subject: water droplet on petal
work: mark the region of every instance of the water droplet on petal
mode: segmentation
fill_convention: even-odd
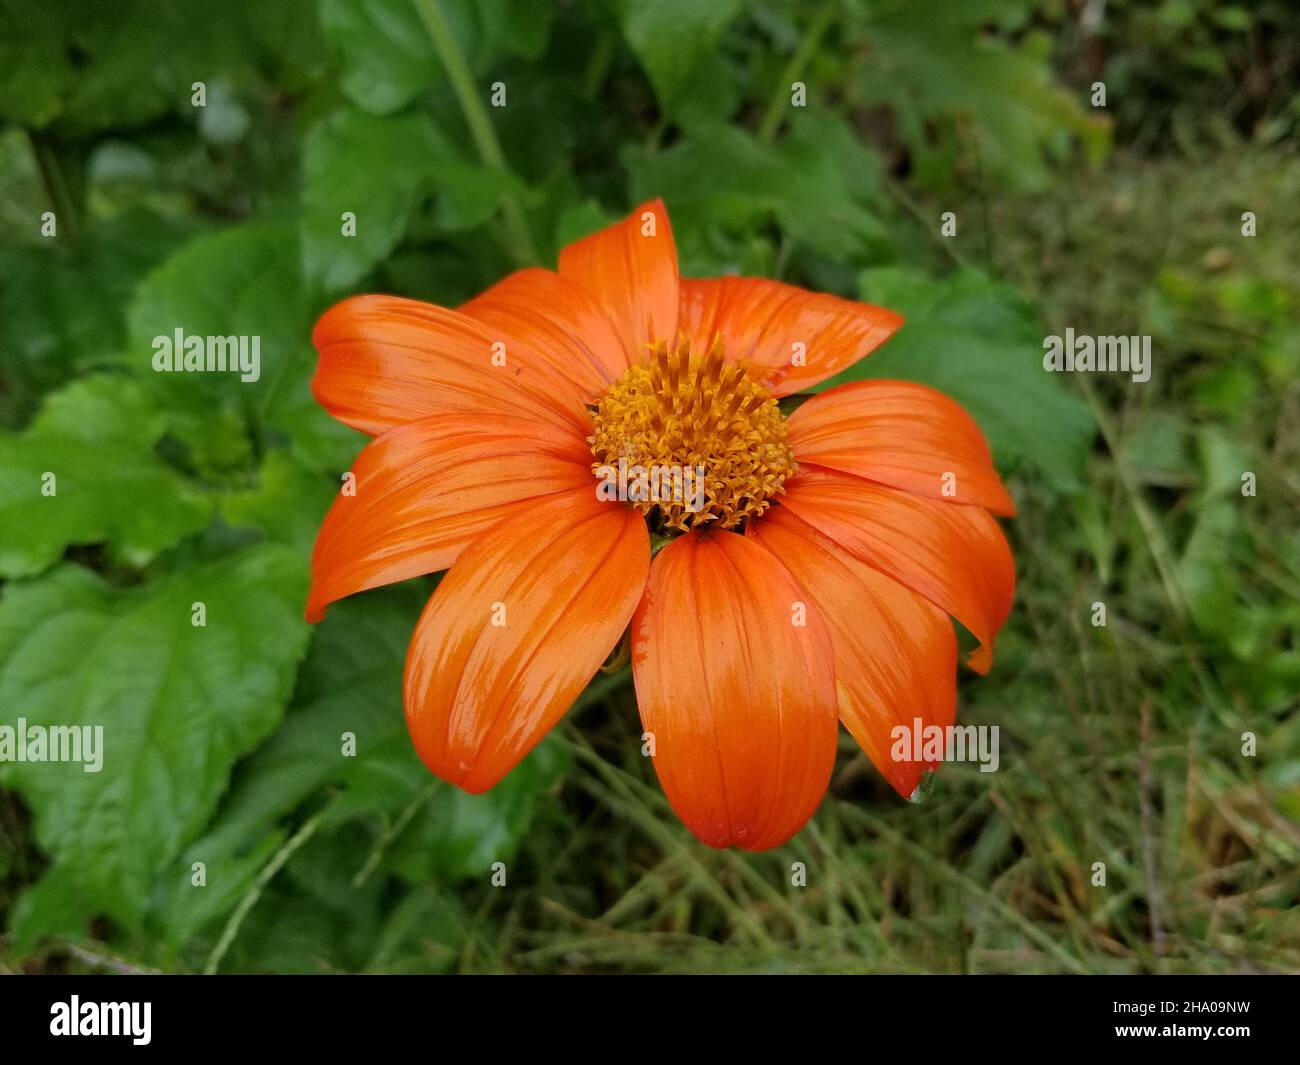
[[[922,776],[914,792],[909,796],[908,801],[914,804],[921,804],[934,792],[937,775],[934,771],[925,771]]]

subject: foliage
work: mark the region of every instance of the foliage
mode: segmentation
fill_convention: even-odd
[[[0,723],[105,725],[104,772],[0,762],[0,966],[40,971],[97,966],[189,971],[742,970],[1044,971],[1296,967],[1300,732],[1297,727],[1296,369],[1295,199],[1300,173],[1288,143],[1298,112],[1282,88],[1298,54],[1294,18],[1284,4],[1115,3],[1100,26],[1083,27],[1075,3],[695,0],[233,0],[216,8],[195,0],[0,0]],[[330,303],[357,291],[384,291],[454,306],[521,264],[553,264],[558,249],[653,195],[666,198],[685,274],[760,274],[897,308],[909,322],[877,355],[845,373],[926,381],[956,396],[981,423],[1022,507],[1009,529],[1020,563],[1019,601],[992,676],[962,686],[962,720],[1004,728],[1004,770],[993,778],[949,766],[924,804],[899,804],[846,740],[831,795],[811,826],[784,849],[759,857],[706,851],[673,819],[644,759],[627,673],[596,680],[566,723],[494,791],[472,798],[430,778],[410,748],[401,708],[401,664],[430,581],[361,594],[312,629],[301,617],[314,530],[364,438],[330,420],[310,396],[312,322]],[[1124,391],[1041,373],[1043,332],[1086,323],[1097,332],[1152,332],[1162,366],[1152,384]],[[155,373],[154,340],[184,333],[260,337],[258,376]],[[1259,55],[1272,56],[1268,86],[1212,129],[1203,102]],[[1235,488],[1242,466],[1258,471],[1261,495],[1245,502]],[[1112,626],[1093,630],[1086,611],[1096,598],[1112,603]],[[1087,87],[1097,75],[1110,83],[1112,107],[1093,109]],[[817,890],[788,887],[792,860],[806,861]],[[1236,219],[1257,209],[1262,235],[1243,246]],[[1149,116],[1185,101],[1162,134],[1147,136]],[[1245,729],[1262,737],[1257,761],[1238,755]],[[1097,860],[1112,870],[1107,894],[1087,882]],[[509,889],[489,886],[492,863],[508,863]],[[939,215],[952,210],[959,236],[940,236]]]

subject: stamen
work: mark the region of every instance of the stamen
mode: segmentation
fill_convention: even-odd
[[[656,521],[661,529],[682,531],[706,527],[733,529],[766,511],[795,467],[784,418],[774,397],[740,365],[724,363],[720,337],[705,355],[694,356],[684,344],[671,351],[666,344],[656,344],[649,360],[628,370],[597,402],[593,435],[588,438],[594,456],[593,473],[604,467],[617,467],[621,459],[646,471],[647,476],[695,476],[698,469],[705,471],[694,491],[657,499],[633,499],[631,505]]]

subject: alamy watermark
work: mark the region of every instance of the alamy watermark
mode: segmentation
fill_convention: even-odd
[[[999,726],[951,725],[947,726],[927,725],[919,718],[915,718],[910,726],[902,724],[894,726],[890,733],[892,744],[889,757],[896,762],[977,762],[981,773],[997,772],[1000,762]]]
[[[112,1002],[82,1001],[78,995],[72,995],[69,1001],[56,1001],[50,1006],[51,1016],[49,1028],[51,1036],[97,1036],[130,1037],[134,1045],[148,1045],[151,1040],[151,1002]]]
[[[75,725],[29,726],[25,718],[19,717],[16,726],[0,724],[0,762],[34,763],[51,762],[82,763],[85,772],[100,772],[103,764],[103,726]]]
[[[155,336],[152,342],[153,352],[152,365],[155,372],[237,372],[244,383],[256,382],[260,376],[260,336],[212,336],[186,335],[178,326],[172,336],[162,335]]]
[[[1066,328],[1065,336],[1051,335],[1044,338],[1043,368],[1049,372],[1114,372],[1131,373],[1133,382],[1144,383],[1151,378],[1151,336],[1102,336],[1076,335],[1073,328]]]
[[[688,513],[698,513],[704,508],[706,468],[702,466],[686,467],[671,465],[629,466],[626,458],[620,458],[618,466],[602,465],[595,472],[600,481],[597,487],[597,499],[604,501],[656,502],[672,502],[682,504]]]

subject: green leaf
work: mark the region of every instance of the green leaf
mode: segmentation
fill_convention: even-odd
[[[339,53],[342,61],[341,87],[351,101],[373,114],[386,115],[402,109],[426,89],[447,86],[446,74],[411,0],[321,0],[320,16],[325,37]],[[473,73],[481,73],[502,54],[535,60],[545,49],[554,12],[552,5],[534,0],[438,0],[462,53]]]
[[[909,3],[882,5],[864,25],[863,99],[866,104],[890,106],[900,133],[913,153],[915,169],[923,183],[941,188],[953,182],[954,155],[967,145],[974,148],[973,156],[963,160],[982,184],[995,183],[1018,189],[1039,189],[1048,182],[1044,154],[1060,154],[1071,136],[1081,140],[1093,158],[1104,152],[1109,139],[1107,119],[1086,112],[1079,98],[1056,83],[1050,60],[1050,41],[1043,35],[1030,35],[1015,43],[986,31],[989,24],[1018,23],[1025,11],[1024,0],[984,0],[956,5],[943,0],[913,0]]]
[[[199,409],[212,403],[252,409],[263,403],[277,380],[291,370],[308,366],[304,345],[309,327],[309,312],[299,279],[297,244],[292,233],[280,227],[250,225],[199,236],[180,249],[142,282],[130,307],[128,365],[158,381],[168,398],[184,408]],[[185,336],[258,336],[260,357],[255,380],[243,381],[240,370],[192,372],[156,372],[153,363],[156,338],[172,339],[179,328]]]
[[[184,240],[185,230],[149,211],[133,210],[90,228],[72,253],[45,240],[42,246],[0,252],[0,350],[4,356],[4,372],[15,374],[14,393],[22,393],[16,418],[44,392],[68,380],[75,372],[110,363],[120,352],[126,338],[125,304],[138,282]]]
[[[277,449],[267,455],[258,473],[258,482],[255,486],[234,491],[221,498],[219,506],[222,516],[231,526],[256,529],[269,541],[282,543],[297,549],[302,557],[309,557],[323,518],[333,497],[329,481],[319,473],[308,469],[285,450]],[[333,492],[338,492],[340,485],[336,481]]]
[[[545,741],[499,785],[483,795],[469,796],[431,776],[413,751],[402,706],[402,680],[406,651],[428,588],[409,583],[336,603],[319,627],[308,658],[301,669],[294,704],[277,733],[240,767],[235,786],[211,829],[189,848],[170,873],[160,919],[177,947],[233,906],[254,878],[262,862],[245,860],[252,853],[264,860],[285,838],[281,822],[329,785],[333,790],[326,823],[333,827],[362,818],[383,835],[409,807],[413,807],[409,828],[378,852],[386,867],[411,878],[477,876],[494,860],[509,860],[535,816],[541,795],[554,784],[566,761],[561,748]],[[190,862],[201,860],[207,864],[209,885],[202,893],[189,888]],[[361,872],[370,856],[365,852],[354,855],[353,874]],[[355,754],[344,753],[344,734],[354,737]]]
[[[525,834],[538,815],[543,797],[557,784],[567,766],[567,751],[551,737],[539,744],[505,779],[486,794],[475,796],[446,785],[433,786],[407,829],[396,841],[386,858],[386,866],[411,883],[418,884],[434,878],[467,878],[488,876],[493,862],[510,862]],[[405,777],[415,786],[421,769],[413,755],[406,763]],[[402,764],[395,758],[389,764],[394,771]],[[419,801],[419,792],[414,792],[413,801]]]
[[[674,116],[675,122],[687,130],[702,128],[706,130],[729,122],[742,105],[746,76],[744,68],[734,62],[727,56],[714,51],[705,56],[694,69],[684,90]]]
[[[607,212],[593,199],[587,199],[581,203],[568,208],[559,214],[555,222],[555,230],[554,243],[557,249],[582,238],[616,221],[617,217]]]
[[[43,940],[51,938],[79,938],[85,935],[89,916],[96,913],[97,907],[82,885],[75,864],[49,867],[40,878],[25,889],[15,902],[8,923],[8,942],[20,956],[31,952]]]
[[[301,278],[298,235],[285,227],[246,225],[198,237],[179,250],[141,283],[129,310],[128,365],[156,389],[174,418],[177,435],[196,450],[204,450],[212,421],[219,411],[245,419],[266,439],[272,427],[288,434],[297,455],[313,469],[343,469],[359,448],[360,435],[332,420],[315,402],[308,386],[317,360],[309,342],[312,318]],[[245,381],[241,372],[215,370],[202,372],[154,371],[153,360],[159,338],[173,338],[178,328],[185,337],[247,337],[249,353],[256,337],[260,357],[253,380]]]
[[[7,4],[0,11],[0,116],[39,127],[57,121],[61,128],[81,133],[144,124],[172,111],[189,111],[192,82],[224,79],[240,85],[254,82],[265,69],[295,85],[318,62],[319,38],[312,14],[313,0],[278,0],[274,5],[258,0],[226,0],[218,17],[203,0],[125,0],[109,5],[96,0],[63,0],[55,5]],[[286,39],[284,27],[292,24],[293,34]]]
[[[1095,429],[1084,402],[1066,392],[1042,367],[1042,332],[1031,309],[1012,288],[992,282],[977,271],[965,271],[939,281],[907,269],[883,268],[863,272],[860,279],[861,298],[904,314],[906,323],[880,350],[813,390],[818,392],[847,381],[874,378],[910,380],[930,385],[952,396],[970,412],[987,436],[999,465],[1035,467],[1058,491],[1074,490]]]
[[[70,545],[108,543],[113,558],[136,567],[146,565],[156,554],[206,526],[213,510],[211,500],[160,459],[153,449],[166,430],[166,419],[139,384],[124,378],[102,375],[83,379],[52,395],[33,424],[25,432],[0,436],[0,577],[13,578],[35,575],[55,563]]]
[[[882,161],[845,122],[826,116],[801,114],[789,121],[787,134],[775,151],[784,178],[778,218],[792,238],[835,262],[859,262],[885,256],[890,241],[880,217],[887,207],[877,191],[884,182]]]
[[[430,180],[439,161],[453,154],[426,114],[416,113],[380,118],[345,108],[315,126],[305,139],[303,150],[303,208],[301,220],[304,269],[307,280],[328,290],[343,289],[360,279],[395,248],[404,235],[419,190]],[[355,235],[343,235],[342,215],[347,211],[355,216]]]
[[[75,80],[73,61],[63,40],[68,28],[68,13],[60,8],[24,3],[20,0],[0,0],[0,119],[6,119],[17,125],[41,128],[55,118],[61,109],[63,96]]]
[[[436,56],[411,0],[322,0],[320,14],[324,35],[340,54],[342,62],[341,86],[344,92],[354,103],[375,114],[388,114],[403,108],[436,79],[444,78]]]
[[[873,193],[881,167],[874,153],[856,142],[851,130],[838,120],[801,115],[780,146],[765,146],[746,131],[730,125],[696,129],[671,149],[651,155],[635,148],[623,158],[631,176],[634,202],[663,195],[672,216],[685,273],[697,274],[737,271],[743,265],[733,256],[737,242],[773,220],[792,238],[832,260],[866,262],[879,258],[887,245],[887,233],[876,213],[882,208]]]
[[[436,175],[436,185],[440,193],[435,202],[434,220],[438,230],[447,233],[469,230],[477,227],[495,215],[503,201],[509,196],[523,197],[524,187],[520,179],[508,171],[484,165],[447,158],[439,164]]]
[[[480,53],[486,55],[492,49],[525,60],[537,60],[543,56],[549,43],[556,6],[543,0],[474,0],[470,8],[478,20],[479,27]]]
[[[263,0],[244,0],[243,14],[245,50],[251,45],[255,48],[258,67],[264,71],[270,71],[276,84],[292,92],[306,92],[317,84],[326,66],[326,52],[324,38],[319,25],[318,0],[281,0],[275,3],[267,3]]]
[[[226,787],[232,765],[276,728],[309,636],[300,612],[306,589],[305,564],[292,551],[265,544],[220,560],[183,569],[134,588],[118,591],[87,570],[69,564],[38,580],[8,586],[0,605],[0,701],[7,724],[102,728],[99,770],[71,762],[15,762],[5,765],[5,780],[21,792],[34,813],[38,838],[62,876],[72,874],[87,905],[131,927],[138,926],[157,875],[204,826]],[[193,624],[198,603],[205,608],[204,626]]]
[[[696,66],[713,51],[729,23],[737,16],[744,5],[742,0],[711,0],[707,4],[694,0],[616,0],[622,31],[629,45],[648,75],[663,109],[671,113],[678,104]]]
[[[71,37],[85,58],[63,102],[61,124],[82,131],[140,125],[188,104],[193,82],[248,69],[236,20],[205,18],[198,4],[165,0],[126,0],[111,19],[100,5],[79,4],[84,22],[71,28]],[[201,31],[194,23],[202,19]]]
[[[389,256],[407,233],[413,210],[428,191],[436,191],[427,217],[435,234],[475,229],[494,215],[505,197],[523,193],[520,181],[507,172],[464,160],[452,142],[436,128],[430,117],[422,112],[378,118],[350,108],[334,114],[311,130],[304,147],[304,183],[301,227],[305,278],[331,292],[351,286]],[[356,235],[342,234],[342,214],[346,211],[355,214]]]

